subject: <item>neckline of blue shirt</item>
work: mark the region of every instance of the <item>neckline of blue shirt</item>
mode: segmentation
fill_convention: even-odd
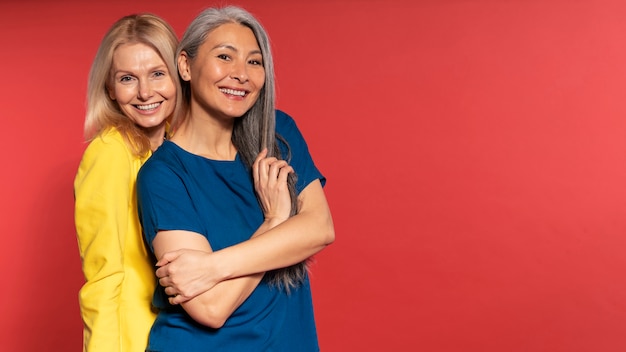
[[[181,152],[186,155],[190,157],[197,158],[211,162],[218,163],[235,163],[240,161],[240,156],[238,152],[236,153],[235,158],[234,160],[218,160],[209,158],[201,155],[195,154],[186,150],[175,143],[169,140],[165,140],[163,144],[165,145],[166,144]]]

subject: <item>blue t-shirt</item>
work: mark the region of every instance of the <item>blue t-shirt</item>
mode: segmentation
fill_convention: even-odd
[[[140,169],[137,181],[139,211],[145,237],[151,249],[157,232],[163,230],[183,230],[196,232],[205,236],[214,251],[248,240],[265,219],[255,194],[252,176],[238,155],[234,161],[221,161],[208,159],[185,151],[172,142],[166,141]],[[213,329],[197,323],[179,306],[170,305],[162,286],[158,286],[155,292],[153,303],[160,311],[150,333],[148,351],[288,351],[319,351],[314,318],[309,280],[307,276],[303,284],[288,294],[284,290],[273,287],[263,280],[244,303],[231,315],[222,328]],[[300,193],[310,182],[318,179],[324,184],[325,180],[314,164],[305,141],[292,118],[280,111],[276,111],[276,132],[288,142],[291,155],[290,163],[297,175],[296,191]],[[287,154],[286,146],[279,142],[283,156]]]

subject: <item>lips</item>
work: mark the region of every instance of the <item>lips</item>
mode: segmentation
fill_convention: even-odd
[[[244,90],[239,90],[227,88],[220,88],[219,90],[223,93],[240,97],[243,97],[248,93]]]
[[[146,104],[142,105],[133,105],[138,109],[144,111],[154,110],[154,109],[158,108],[161,104],[161,102],[157,102],[157,103]]]

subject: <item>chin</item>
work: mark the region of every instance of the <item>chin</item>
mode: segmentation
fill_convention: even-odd
[[[159,127],[164,125],[165,121],[165,119],[161,119],[158,121],[153,121],[155,120],[149,121],[142,121],[144,122],[137,124],[143,128],[147,129],[151,129]]]

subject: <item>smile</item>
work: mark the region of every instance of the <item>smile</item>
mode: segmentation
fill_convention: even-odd
[[[238,96],[242,97],[246,95],[246,91],[241,90],[237,90],[225,88],[220,88],[219,90],[224,93],[226,94]]]
[[[137,109],[145,111],[150,110],[156,109],[161,103],[159,102],[157,103],[155,103],[143,105],[134,105]]]

